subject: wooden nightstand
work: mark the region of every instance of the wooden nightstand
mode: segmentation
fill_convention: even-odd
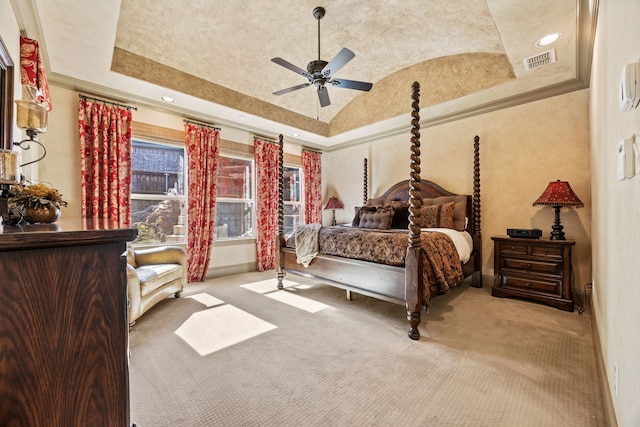
[[[571,247],[576,244],[574,240],[558,240],[515,238],[504,236],[493,236],[494,246],[494,285],[492,289],[492,295],[498,297],[519,297],[538,301],[566,311],[574,311],[574,305],[572,300],[571,277]]]

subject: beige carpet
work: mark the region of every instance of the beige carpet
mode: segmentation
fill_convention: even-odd
[[[529,302],[491,297],[488,284],[481,290],[464,285],[432,300],[431,311],[423,316],[421,341],[412,341],[406,336],[407,324],[402,306],[358,295],[348,302],[345,292],[312,280],[286,275],[287,292],[277,291],[273,272],[243,274],[190,285],[182,298],[163,301],[137,321],[130,335],[131,357],[131,419],[138,427],[187,426],[605,426],[594,356],[589,311],[580,315]]]

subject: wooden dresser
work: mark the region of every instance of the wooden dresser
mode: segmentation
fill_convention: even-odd
[[[119,427],[129,426],[129,384],[126,259],[123,255],[127,241],[135,239],[135,230],[80,222],[74,223],[60,223],[14,226],[0,225],[0,410],[0,426],[92,426]]]
[[[558,240],[515,238],[504,236],[494,236],[494,284],[491,295],[499,297],[519,297],[533,300],[544,303],[563,310],[574,311],[574,305],[572,300],[571,277],[572,273],[571,260],[571,250],[576,241],[570,240]]]

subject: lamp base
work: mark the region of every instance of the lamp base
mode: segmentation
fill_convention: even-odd
[[[331,224],[332,226],[336,226],[337,222],[336,224],[335,212],[335,208],[334,210],[333,208],[332,213],[333,211],[332,216],[332,220]]]
[[[566,240],[565,235],[563,231],[563,227],[560,222],[560,205],[554,206],[555,214],[554,225],[552,226],[552,230],[550,238],[552,240]]]

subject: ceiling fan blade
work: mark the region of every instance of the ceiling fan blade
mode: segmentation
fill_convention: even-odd
[[[326,64],[322,71],[322,73],[325,78],[329,78],[334,75],[334,74],[351,60],[355,57],[355,54],[347,48],[343,48],[330,62]]]
[[[330,100],[327,88],[324,86],[319,86],[317,90],[319,100],[321,107],[325,107],[329,105],[330,105]]]
[[[352,89],[363,91],[369,91],[372,87],[372,83],[356,81],[343,79],[332,79],[330,83],[335,86],[343,88]]]
[[[309,78],[310,76],[306,71],[287,61],[279,57],[276,57],[271,59],[271,61],[288,69],[306,77]]]
[[[310,85],[310,83],[305,83],[299,85],[273,92],[273,95],[281,95],[300,89],[304,88]]]

